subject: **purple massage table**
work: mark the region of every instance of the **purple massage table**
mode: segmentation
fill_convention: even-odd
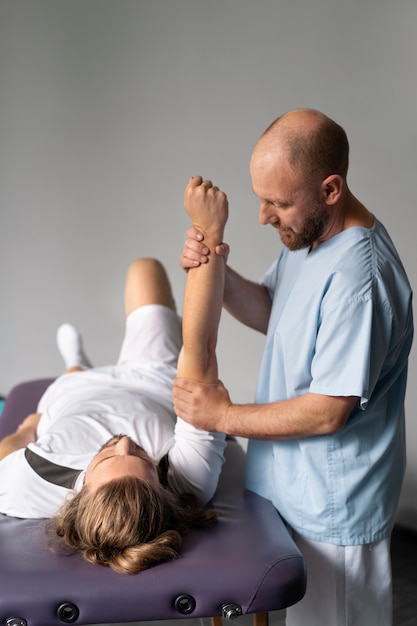
[[[306,580],[305,564],[301,554],[290,537],[281,519],[270,502],[244,489],[242,484],[244,452],[237,442],[232,441],[227,445],[226,460],[219,485],[212,504],[220,513],[219,521],[212,527],[194,531],[185,538],[180,559],[157,566],[135,575],[124,576],[102,567],[89,564],[78,556],[58,556],[49,550],[43,530],[44,520],[23,520],[0,515],[0,626],[50,626],[100,624],[211,617],[213,626],[219,626],[223,619],[234,619],[244,614],[253,614],[256,626],[268,625],[268,611],[279,610],[298,602],[304,596]],[[0,418],[0,439],[14,430],[26,415],[35,411],[38,399],[51,380],[43,379],[20,384],[11,390]]]

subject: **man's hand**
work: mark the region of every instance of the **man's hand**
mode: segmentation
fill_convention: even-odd
[[[179,262],[181,268],[186,272],[191,268],[197,267],[208,262],[209,249],[207,247],[204,243],[204,235],[194,227],[189,227],[186,232],[187,236]],[[220,256],[224,257],[226,263],[230,250],[230,248],[228,244],[224,242],[215,247],[215,253]]]
[[[194,380],[181,378],[174,379],[173,393],[174,407],[177,415],[194,426],[201,429],[211,431],[225,432],[226,418],[227,411],[231,403],[228,391],[220,380],[215,384],[211,384],[201,383]]]

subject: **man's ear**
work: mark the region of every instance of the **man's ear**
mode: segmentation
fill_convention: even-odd
[[[340,199],[344,185],[344,181],[343,177],[337,174],[333,174],[324,179],[321,186],[323,194],[326,204],[333,205],[337,203]]]

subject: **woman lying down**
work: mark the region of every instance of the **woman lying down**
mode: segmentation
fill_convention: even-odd
[[[135,573],[178,555],[183,535],[193,528],[208,525],[216,519],[216,512],[203,507],[214,494],[224,458],[225,437],[221,433],[198,430],[175,416],[171,395],[172,382],[176,374],[210,383],[217,381],[217,364],[214,349],[220,315],[224,275],[224,260],[213,254],[213,262],[188,273],[183,312],[183,334],[167,274],[159,261],[148,258],[134,260],[128,269],[125,292],[125,334],[117,364],[92,369],[83,350],[81,337],[74,327],[64,323],[58,330],[58,346],[68,369],[46,391],[39,403],[38,412],[27,417],[14,433],[0,441],[0,513],[25,518],[51,518],[48,529],[66,548],[79,553],[88,561],[110,567],[121,573]],[[227,217],[227,199],[207,186],[198,191],[205,201],[185,204],[192,218],[197,210],[201,212],[214,194],[216,210]],[[220,243],[222,234],[217,232],[212,246]],[[208,228],[205,241],[211,241]]]

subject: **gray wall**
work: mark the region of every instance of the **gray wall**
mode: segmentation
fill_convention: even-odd
[[[184,278],[177,264],[187,223],[182,208],[182,190],[189,176],[199,173],[216,181],[229,195],[231,213],[227,237],[232,247],[231,264],[255,280],[276,256],[279,246],[275,232],[257,224],[257,202],[251,191],[248,169],[249,154],[259,135],[276,116],[291,108],[307,106],[321,109],[345,126],[351,141],[350,185],[354,193],[388,226],[415,287],[416,277],[415,231],[416,117],[417,3],[411,0],[143,0],[0,0],[0,201],[1,213],[0,278],[0,393],[6,394],[12,385],[31,377],[55,375],[63,368],[55,346],[55,329],[61,321],[72,321],[82,330],[89,353],[97,365],[114,361],[123,331],[122,295],[125,266],[137,255],[159,256],[170,270],[176,297],[181,304]],[[236,402],[252,400],[263,339],[240,327],[225,315],[221,325],[219,354],[221,375]],[[399,516],[401,522],[417,526],[416,484],[417,480],[417,429],[415,424],[416,362],[412,355],[407,403],[409,463]]]

